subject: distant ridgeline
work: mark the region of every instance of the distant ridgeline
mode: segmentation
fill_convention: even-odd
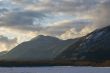
[[[75,39],[61,40],[57,38],[49,36],[46,36],[40,35],[33,39],[29,41],[25,42],[22,43],[17,46],[10,51],[6,53],[1,52],[0,55],[0,66],[62,66],[82,66],[110,66],[110,26],[109,26],[99,29],[96,30],[91,33],[88,34],[88,35],[78,38]]]

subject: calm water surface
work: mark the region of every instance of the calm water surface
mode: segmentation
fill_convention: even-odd
[[[57,66],[53,67],[9,67],[11,68],[6,67],[2,68],[4,67],[0,67],[0,73],[110,73],[110,67],[77,67],[65,66],[67,67],[63,66]]]

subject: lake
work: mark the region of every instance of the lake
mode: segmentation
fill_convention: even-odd
[[[79,67],[65,66],[54,66],[56,67],[52,66],[54,67],[0,67],[0,73],[110,73],[110,67]]]

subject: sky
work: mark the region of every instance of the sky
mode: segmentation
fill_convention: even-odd
[[[8,51],[10,50],[17,45],[25,41],[28,41],[33,38],[39,35],[47,35],[57,37],[61,39],[67,39],[80,37],[85,35],[91,32],[96,29],[104,27],[108,25],[109,25],[110,15],[109,16],[110,8],[110,0],[0,0],[0,51]]]

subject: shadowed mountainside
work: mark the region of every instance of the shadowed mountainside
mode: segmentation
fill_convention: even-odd
[[[6,54],[4,55],[3,55],[2,59],[8,61],[32,61],[47,60],[52,60],[64,50],[66,49],[75,42],[75,39],[71,40],[66,40],[66,41],[58,39],[54,37],[39,35],[39,36],[34,38],[34,39],[31,40],[20,44]]]
[[[98,29],[87,35],[79,38],[66,40],[61,40],[57,38],[49,36],[46,36],[40,35],[31,40],[20,44],[13,49],[7,53],[1,56],[3,57],[0,58],[1,60],[0,66],[1,65],[7,65],[7,63],[10,64],[8,63],[12,64],[12,63],[21,65],[23,64],[28,65],[28,63],[34,65],[32,64],[39,65],[37,64],[44,65],[80,65],[97,66],[110,66],[110,26],[105,27],[100,29]]]
[[[107,59],[106,60],[110,59],[110,26],[100,29],[98,29],[91,33],[83,37],[79,38],[79,40],[74,44],[69,47],[58,56],[57,57],[57,58],[62,59],[78,60],[86,60],[84,59],[89,60],[103,60]]]

